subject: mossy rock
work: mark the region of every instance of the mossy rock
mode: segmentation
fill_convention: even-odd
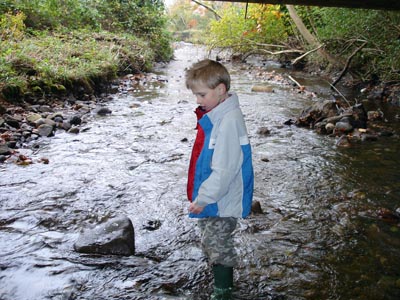
[[[50,87],[51,92],[58,95],[66,94],[67,90],[65,86],[61,84],[52,84]]]
[[[17,103],[20,101],[23,94],[22,88],[20,86],[14,85],[8,85],[3,87],[2,92],[4,99],[12,103]]]
[[[0,104],[0,115],[2,115],[6,113],[6,108],[4,107]]]
[[[43,92],[42,88],[39,86],[33,86],[31,89],[31,91],[35,94],[42,94]]]

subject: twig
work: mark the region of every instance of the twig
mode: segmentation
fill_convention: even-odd
[[[301,89],[305,88],[291,76],[289,75],[288,74],[288,78],[292,81]]]

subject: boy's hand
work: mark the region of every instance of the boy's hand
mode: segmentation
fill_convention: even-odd
[[[203,211],[204,207],[199,206],[195,203],[191,202],[193,203],[190,203],[189,210],[190,213],[199,214]]]

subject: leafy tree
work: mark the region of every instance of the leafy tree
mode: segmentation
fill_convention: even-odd
[[[245,52],[258,47],[261,44],[276,44],[281,45],[285,43],[288,35],[284,22],[284,18],[279,5],[267,5],[249,4],[247,14],[242,5],[231,5],[223,9],[220,20],[211,21],[208,42],[212,47],[226,47],[233,46],[236,51]]]

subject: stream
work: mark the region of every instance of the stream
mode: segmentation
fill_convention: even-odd
[[[50,163],[34,163],[30,165],[0,164],[0,300],[84,299],[88,300],[169,299],[208,299],[212,291],[212,276],[200,248],[196,222],[187,217],[186,180],[190,152],[195,136],[195,97],[184,87],[184,69],[208,54],[203,48],[177,42],[174,61],[155,67],[154,76],[164,79],[126,89],[112,95],[106,105],[113,112],[106,116],[91,114],[78,135],[58,131],[54,137],[40,139],[35,147],[19,150],[36,161],[45,156]],[[398,135],[358,144],[350,148],[336,147],[336,138],[318,134],[310,129],[284,125],[285,121],[296,118],[304,108],[330,95],[329,85],[322,79],[295,72],[291,73],[309,90],[315,91],[316,97],[295,93],[288,86],[273,85],[274,93],[251,92],[252,85],[264,83],[251,69],[256,64],[283,76],[288,71],[273,63],[249,60],[246,64],[229,62],[225,64],[232,75],[232,90],[238,93],[252,145],[255,182],[254,200],[260,202],[263,212],[240,221],[235,234],[235,244],[241,261],[235,271],[235,299],[343,299],[400,300],[400,226],[398,222],[379,218],[379,211],[386,210],[400,213],[400,122],[392,124]],[[126,215],[131,219],[135,229],[136,255],[126,257],[75,253],[73,246],[82,229],[120,215]],[[263,126],[270,130],[270,135],[262,135],[257,132]],[[150,224],[160,224],[155,229]]]

